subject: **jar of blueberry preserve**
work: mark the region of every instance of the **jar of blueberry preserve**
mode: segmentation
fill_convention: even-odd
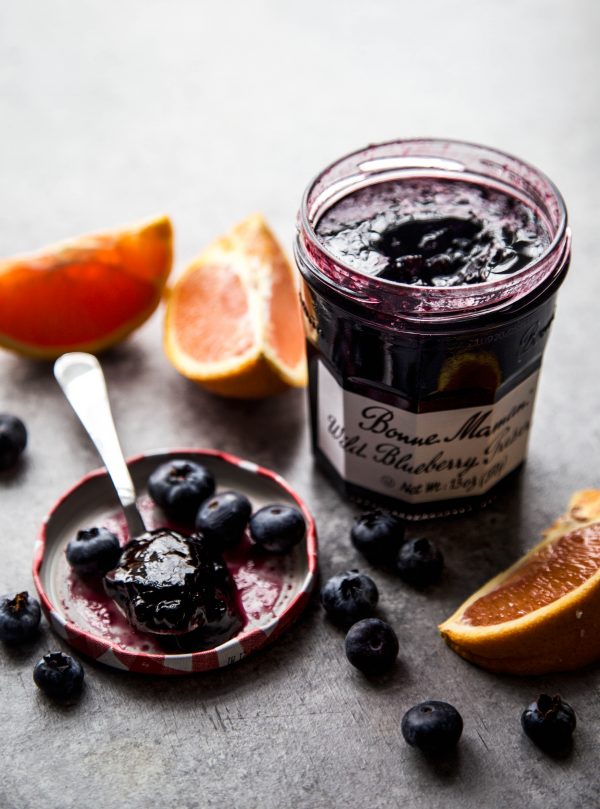
[[[524,461],[542,356],[554,314],[556,294],[570,263],[570,235],[564,201],[554,184],[536,169],[514,157],[476,144],[417,138],[375,145],[341,158],[318,175],[305,192],[299,214],[295,254],[302,277],[301,293],[307,337],[312,434],[315,457],[343,492],[359,502],[379,502],[406,516],[419,517],[461,513],[487,497],[491,489]]]

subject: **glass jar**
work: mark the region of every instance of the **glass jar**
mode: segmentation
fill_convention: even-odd
[[[309,363],[309,391],[313,448],[317,460],[343,493],[362,504],[381,503],[406,517],[418,518],[463,512],[487,497],[491,489],[524,461],[542,355],[554,315],[556,294],[570,263],[570,235],[564,201],[553,183],[543,173],[514,157],[476,144],[417,138],[373,145],[349,155],[327,167],[306,189],[299,212],[295,256],[302,278],[301,290]],[[315,233],[320,219],[332,206],[358,190],[377,183],[416,179],[434,182],[458,181],[506,195],[526,205],[543,225],[549,240],[542,253],[515,272],[482,282],[453,286],[415,286],[370,275],[333,253]]]

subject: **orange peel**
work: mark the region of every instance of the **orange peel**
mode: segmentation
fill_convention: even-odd
[[[461,605],[457,611],[439,626],[439,630],[451,648],[466,659],[491,671],[518,674],[539,674],[576,669],[600,659],[600,490],[590,489],[574,493],[566,513],[545,532],[543,541],[513,565],[488,582]]]

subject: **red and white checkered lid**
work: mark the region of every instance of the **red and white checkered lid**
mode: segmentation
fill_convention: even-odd
[[[249,461],[215,450],[177,449],[140,454],[127,461],[139,496],[139,504],[149,528],[165,523],[165,518],[144,492],[148,475],[160,464],[178,457],[202,463],[215,475],[218,490],[233,489],[246,493],[256,509],[268,503],[282,503],[295,506],[302,512],[307,524],[306,539],[288,555],[257,559],[249,543],[229,565],[248,621],[236,636],[212,649],[180,653],[170,653],[161,648],[154,637],[142,634],[130,627],[108,598],[80,583],[67,564],[64,552],[67,542],[81,528],[105,523],[126,542],[126,529],[111,485],[104,468],[89,473],[57,501],[42,525],[34,553],[33,576],[43,610],[53,630],[78,651],[102,663],[120,669],[151,674],[170,675],[204,671],[225,666],[238,661],[276,639],[299,615],[306,605],[316,580],[317,562],[317,538],[314,520],[304,502],[283,478],[276,473]]]

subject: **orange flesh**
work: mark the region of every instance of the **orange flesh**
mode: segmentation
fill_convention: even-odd
[[[269,342],[283,363],[289,367],[295,367],[302,360],[304,353],[304,333],[295,285],[289,275],[289,271],[283,259],[278,257],[274,271],[270,302],[269,323],[270,323]]]
[[[28,345],[62,347],[90,342],[115,331],[157,305],[169,266],[168,253],[170,249],[163,240],[137,238],[133,236],[116,242],[112,239],[88,238],[79,246],[25,259],[0,262],[0,321],[4,335],[15,341]]]
[[[42,286],[27,270],[16,270],[5,275],[7,286],[0,284],[0,320],[5,334],[17,341],[39,345],[59,346],[92,341],[100,334],[110,333],[154,304],[159,294],[155,288],[121,273],[108,271],[103,265],[73,265],[68,271],[49,275]],[[27,318],[22,316],[25,303]]]
[[[549,604],[577,588],[589,579],[600,567],[600,523],[595,523],[562,536],[559,540],[543,547],[520,569],[516,571],[499,586],[473,603],[464,613],[461,620],[465,623],[477,626],[498,624],[520,617]]]
[[[173,326],[180,347],[187,355],[204,363],[211,363],[242,355],[250,350],[255,340],[254,328],[250,316],[247,292],[238,274],[232,269],[224,265],[215,266],[203,265],[197,267],[181,279],[177,291],[177,305],[173,307]]]

